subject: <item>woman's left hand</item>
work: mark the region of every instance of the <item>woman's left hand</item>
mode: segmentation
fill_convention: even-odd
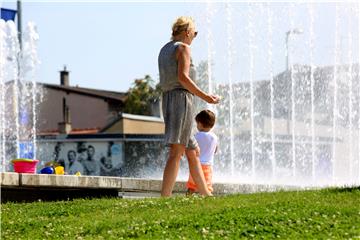
[[[209,103],[211,104],[215,104],[219,103],[220,99],[220,97],[216,95],[209,94],[209,96],[208,94],[204,100]]]

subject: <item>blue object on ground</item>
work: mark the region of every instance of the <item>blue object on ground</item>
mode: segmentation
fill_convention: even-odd
[[[46,167],[42,169],[41,169],[40,173],[43,174],[54,174],[54,168],[52,167]]]

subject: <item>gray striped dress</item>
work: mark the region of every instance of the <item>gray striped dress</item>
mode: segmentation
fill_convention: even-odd
[[[167,145],[176,144],[181,144],[188,148],[196,148],[198,145],[192,132],[195,113],[194,99],[194,95],[192,94],[181,85],[178,79],[178,64],[176,58],[176,49],[182,43],[178,42],[172,41],[164,45],[159,54],[158,60],[160,79],[160,85],[163,92],[162,101],[162,107],[165,125],[165,142]],[[194,82],[196,73],[193,66],[191,62],[190,71],[190,77]]]

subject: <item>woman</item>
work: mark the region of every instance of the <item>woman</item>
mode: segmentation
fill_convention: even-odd
[[[197,186],[200,193],[205,196],[211,196],[211,193],[208,191],[198,156],[199,156],[199,150],[198,145],[192,133],[192,126],[194,119],[194,107],[193,103],[194,95],[199,97],[212,105],[219,102],[219,98],[215,95],[207,94],[200,89],[194,82],[195,72],[191,63],[191,55],[190,46],[197,33],[193,20],[189,17],[179,17],[172,26],[172,37],[170,42],[164,45],[160,51],[158,60],[160,77],[160,83],[163,93],[162,105],[165,124],[165,142],[170,147],[169,154],[164,171],[162,189],[161,195],[165,197],[171,196],[178,172],[181,156],[185,153],[188,160],[190,172]]]

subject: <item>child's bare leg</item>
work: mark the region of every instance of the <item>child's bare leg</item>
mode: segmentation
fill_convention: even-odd
[[[189,148],[185,150],[186,155],[188,160],[190,173],[195,183],[200,194],[206,196],[212,196],[211,192],[208,190],[204,175],[203,174],[199,158],[198,157],[195,149],[189,149]]]

